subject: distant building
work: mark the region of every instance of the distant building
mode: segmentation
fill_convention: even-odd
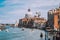
[[[29,19],[25,18],[21,19],[20,18],[19,23],[20,28],[21,26],[26,27],[35,27],[39,28],[42,27],[40,28],[45,27],[46,20],[43,18],[38,18],[34,17]]]
[[[40,15],[37,11],[35,16],[34,14],[34,17],[32,17],[32,12],[31,14],[30,9],[28,9],[28,13],[24,15],[26,16],[25,17],[21,19],[19,19],[19,23],[18,26],[21,27],[26,27],[33,28],[37,27],[35,28],[40,28],[45,27],[46,19],[42,18],[40,18]]]
[[[18,22],[16,20],[15,27],[19,26],[18,25]]]
[[[48,26],[52,28],[54,28],[54,17],[53,10],[49,10],[48,13]]]
[[[28,21],[27,18],[21,18],[23,19],[19,19],[19,23],[18,26],[21,27],[27,26]]]
[[[27,10],[29,11],[25,14],[25,18],[31,18],[32,17],[32,13],[30,9]]]
[[[4,24],[0,24],[0,31],[5,29],[5,25]]]
[[[46,26],[46,19],[42,18],[36,18],[35,17],[33,26],[38,28],[42,28]]]
[[[18,27],[19,25],[21,27],[23,24],[22,19],[19,19]]]
[[[48,22],[49,26],[54,28],[54,30],[59,30],[60,28],[60,8],[56,8],[54,9],[49,11],[48,14]]]

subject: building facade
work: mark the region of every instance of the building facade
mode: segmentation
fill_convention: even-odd
[[[19,20],[19,22],[18,26],[20,27],[23,26],[21,27],[33,28],[40,28],[45,27],[46,19],[42,18],[40,18],[40,12],[36,12],[36,15],[32,16],[32,13],[30,9],[29,8],[27,14],[25,14],[25,17]]]
[[[53,25],[54,27],[54,14],[51,12],[54,10],[49,10],[48,15],[48,25],[49,27],[54,28]]]
[[[49,11],[48,14],[48,25],[53,28],[55,29],[53,30],[60,30],[60,8],[56,8],[54,9]]]

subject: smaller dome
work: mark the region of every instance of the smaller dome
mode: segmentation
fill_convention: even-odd
[[[32,10],[28,9],[28,13],[29,12]]]

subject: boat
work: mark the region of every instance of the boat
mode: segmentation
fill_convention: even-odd
[[[4,31],[9,32],[9,30],[7,29]]]
[[[1,28],[0,30],[1,32]]]
[[[23,26],[22,31],[24,31],[24,27]]]

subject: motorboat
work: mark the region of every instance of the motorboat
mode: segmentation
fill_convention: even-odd
[[[9,32],[9,30],[7,29],[4,31]]]

